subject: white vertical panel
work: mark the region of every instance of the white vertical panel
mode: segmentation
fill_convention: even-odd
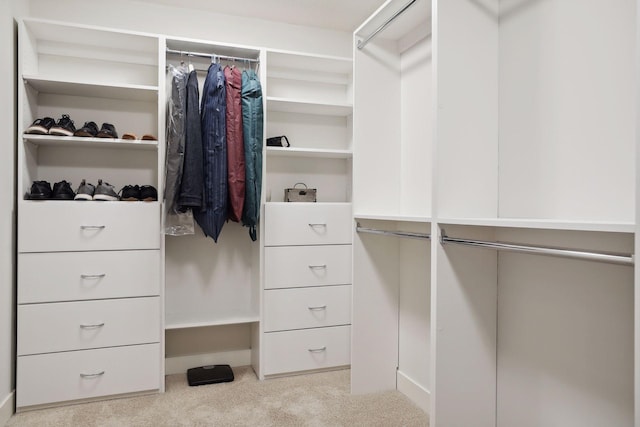
[[[500,216],[577,220],[632,221],[634,209],[634,104],[635,22],[636,0],[599,1],[567,0],[566,1],[502,2],[500,22]]]
[[[399,267],[399,334],[398,338],[399,358],[398,368],[402,373],[424,389],[431,390],[431,385],[429,368],[431,357],[431,311],[430,278],[431,256],[430,244],[429,240],[405,239],[400,239]]]
[[[402,156],[400,170],[402,175],[400,193],[400,212],[405,215],[431,217],[431,201],[432,187],[431,183],[432,161],[431,153],[433,136],[432,125],[432,59],[430,26],[421,26],[416,29],[420,31],[416,36],[420,38],[416,43],[403,53],[400,59],[402,68],[400,113],[401,119]]]
[[[399,254],[398,239],[391,237],[355,233],[353,245],[354,257],[352,306],[351,365],[351,392],[357,394],[396,389],[396,369],[398,365],[398,302]]]
[[[439,216],[497,217],[498,143],[498,0],[434,0],[434,59],[437,89],[436,132],[438,159],[437,195]]]
[[[447,426],[495,427],[496,417],[496,334],[497,288],[497,256],[495,251],[451,245],[438,245],[435,293],[431,296],[436,299],[432,316],[433,327],[434,371],[432,375],[432,400],[430,418],[432,425]],[[446,229],[448,235],[491,240],[492,233],[479,229],[458,229],[449,225]]]
[[[367,45],[365,49],[355,50],[354,81],[354,113],[353,117],[354,135],[354,154],[353,158],[354,186],[354,211],[372,213],[397,213],[399,208],[400,186],[400,152],[399,147],[401,135],[400,128],[400,64],[394,43],[377,39]]]

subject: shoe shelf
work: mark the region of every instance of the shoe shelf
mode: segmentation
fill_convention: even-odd
[[[431,217],[423,216],[404,215],[398,214],[382,214],[364,213],[354,213],[354,218],[356,221],[361,220],[369,220],[392,221],[401,223],[404,222],[425,223],[429,223],[433,221]]]
[[[352,158],[352,150],[334,149],[322,149],[306,148],[284,147],[267,147],[266,151],[268,156],[279,157],[296,157],[319,158],[325,158],[348,159]]]
[[[110,84],[78,80],[76,81],[46,78],[30,75],[23,75],[24,82],[35,89],[38,93],[43,93],[74,96],[94,97],[125,100],[144,101],[156,101],[158,96],[158,86],[131,84]]]
[[[83,147],[106,148],[116,148],[146,150],[157,150],[159,141],[114,139],[109,138],[69,137],[45,135],[25,134],[23,140],[39,146]]]

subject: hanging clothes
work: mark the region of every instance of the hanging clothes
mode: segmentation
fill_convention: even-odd
[[[178,199],[178,211],[185,212],[190,209],[197,211],[201,210],[204,204],[204,178],[203,155],[200,113],[199,110],[199,93],[197,71],[193,70],[189,73],[186,85],[186,109],[184,155],[184,163],[180,191]]]
[[[241,222],[245,195],[245,153],[243,137],[243,127],[241,97],[242,81],[242,76],[241,72],[238,68],[226,66],[224,72],[226,83],[226,120],[227,142],[228,183],[229,205],[228,217],[231,221]]]
[[[204,85],[201,108],[201,125],[204,161],[204,176],[205,204],[203,209],[194,213],[195,219],[206,235],[212,237],[216,243],[227,217],[228,211],[226,121],[226,96],[224,72],[219,64],[214,63],[210,65]]]
[[[165,208],[165,234],[177,236],[194,233],[194,221],[191,212],[179,212],[178,207],[178,200],[183,171],[185,140],[185,128],[186,86],[188,74],[187,68],[183,66],[175,67],[169,64],[167,81],[169,86],[166,91],[170,94],[167,101],[166,149],[165,166],[164,204]]]
[[[261,84],[256,73],[252,70],[245,70],[242,74],[242,100],[243,134],[245,153],[246,180],[245,199],[242,217],[242,225],[249,227],[249,235],[254,242],[257,238],[256,228],[259,218],[262,181],[262,151],[263,129],[263,108]]]

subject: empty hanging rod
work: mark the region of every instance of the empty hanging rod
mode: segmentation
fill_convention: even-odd
[[[362,227],[358,224],[356,227],[357,232],[373,234],[383,235],[387,235],[403,237],[418,239],[430,239],[431,236],[429,234],[409,232],[399,231],[392,231],[375,229]]]
[[[370,40],[383,30],[393,21],[400,15],[404,12],[418,0],[412,0],[403,7],[392,16],[379,27],[363,40],[359,41],[357,45],[357,49],[361,49],[368,44]]]
[[[470,246],[495,249],[505,251],[517,252],[538,255],[542,255],[594,261],[624,265],[634,265],[634,256],[630,255],[612,254],[561,248],[553,248],[540,246],[520,245],[509,243],[487,241],[458,238],[449,237],[443,234],[440,239],[442,244],[449,243]]]
[[[259,59],[247,58],[230,56],[224,55],[220,55],[213,53],[205,53],[184,51],[171,49],[167,48],[166,52],[170,54],[177,54],[187,56],[192,56],[206,58],[218,58],[228,60],[233,60],[249,62],[259,62]]]

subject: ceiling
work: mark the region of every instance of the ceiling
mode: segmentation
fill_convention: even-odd
[[[141,2],[193,9],[230,15],[236,15],[292,24],[317,27],[352,32],[381,5],[386,1],[384,0],[140,0]]]

